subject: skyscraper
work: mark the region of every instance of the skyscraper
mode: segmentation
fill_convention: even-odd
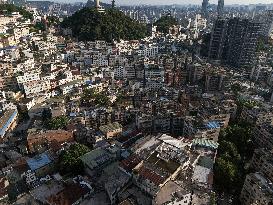
[[[263,26],[263,31],[262,31],[264,36],[269,36],[272,31],[273,27],[273,10],[268,10],[265,15]]]
[[[209,0],[203,0],[202,5],[202,17],[204,18],[208,18],[208,10]]]
[[[100,0],[95,0],[95,7],[98,12],[104,12],[104,8],[103,10],[102,6],[100,6]]]
[[[220,60],[222,55],[224,43],[225,43],[226,27],[227,21],[224,19],[220,19],[220,18],[216,20],[214,24],[210,42],[209,54],[208,55],[209,59]]]
[[[211,36],[210,44],[209,49],[209,60],[220,60],[223,62],[236,67],[252,67],[253,63],[259,35],[261,32],[261,24],[251,21],[247,19],[233,18],[228,20],[224,19],[218,18],[214,24],[214,27]]]
[[[99,0],[95,0],[95,5],[96,9],[100,9],[100,4]]]
[[[228,52],[226,54],[224,51],[223,60],[229,64],[233,66],[240,67],[252,67],[255,59],[255,54],[257,46],[258,39],[261,29],[261,24],[256,22],[245,19],[234,18],[228,21],[228,26],[227,30],[228,32],[226,41],[225,46],[223,50]]]
[[[218,0],[218,4],[217,9],[218,16],[222,16],[224,12],[224,0]]]

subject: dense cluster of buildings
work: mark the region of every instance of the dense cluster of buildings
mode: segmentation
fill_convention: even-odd
[[[149,204],[165,205],[178,204],[213,204],[221,198],[214,190],[214,165],[218,150],[220,133],[228,126],[231,121],[241,119],[253,125],[253,139],[256,145],[250,165],[252,172],[247,175],[240,196],[241,203],[246,205],[253,204],[269,205],[273,203],[273,140],[272,77],[273,53],[272,46],[266,49],[256,50],[261,36],[270,38],[273,20],[271,12],[266,13],[266,21],[260,22],[256,18],[244,19],[240,16],[229,18],[230,11],[224,10],[224,2],[219,0],[216,15],[212,15],[208,8],[209,1],[203,0],[202,11],[193,11],[185,25],[171,26],[168,34],[159,33],[156,26],[149,25],[150,35],[143,39],[130,41],[122,40],[109,43],[102,40],[91,42],[80,42],[71,38],[71,30],[47,25],[47,16],[42,15],[36,8],[26,8],[35,16],[32,20],[24,18],[20,13],[0,14],[0,204],[42,204],[53,205],[118,204],[122,205]],[[65,175],[61,174],[59,166],[61,157],[71,146],[79,143],[87,146],[92,150],[76,159],[83,168],[81,175],[70,173]],[[152,22],[164,12],[153,8],[144,9],[140,12],[127,7],[120,9],[136,20],[146,23]],[[55,118],[54,124],[58,125],[63,118],[68,122],[61,128],[56,129],[47,122]],[[38,22],[45,23],[46,32],[33,30],[33,25]],[[255,106],[241,106],[237,100],[253,103]],[[211,32],[209,41],[205,44],[201,38]],[[202,47],[207,47],[207,58],[201,55]],[[95,7],[101,12],[105,11],[97,0]],[[178,17],[173,9],[169,14]],[[236,86],[243,88],[237,91]]]

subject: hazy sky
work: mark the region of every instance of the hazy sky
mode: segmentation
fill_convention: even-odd
[[[191,1],[183,0],[116,0],[117,4],[135,5],[138,4],[165,4],[163,5],[172,4],[201,4],[202,0],[189,0]],[[273,0],[225,0],[225,4],[252,4],[263,3],[268,4],[273,3]],[[211,0],[208,2],[216,4],[218,0]],[[112,0],[101,0],[103,2],[108,3]],[[71,1],[78,1],[76,0],[68,0]],[[80,1],[84,1],[82,0],[77,0]]]

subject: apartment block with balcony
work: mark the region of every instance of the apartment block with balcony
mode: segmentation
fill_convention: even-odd
[[[273,125],[268,123],[263,123],[265,124],[257,124],[254,129],[252,134],[254,138],[254,140],[258,147],[263,147],[269,150],[272,150],[273,148]]]
[[[257,204],[258,205],[271,205],[273,202],[273,183],[262,174],[258,172],[255,173],[252,173],[246,176],[246,177],[243,188],[241,192],[240,200],[243,205]]]
[[[251,167],[257,171],[259,171],[261,172],[272,181],[273,181],[273,154],[272,150],[271,152],[267,150],[263,149],[256,149],[254,152],[251,162]]]

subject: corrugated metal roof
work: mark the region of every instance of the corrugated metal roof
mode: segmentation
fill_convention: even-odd
[[[219,145],[218,143],[213,141],[214,140],[205,139],[201,138],[201,140],[199,137],[198,139],[194,139],[192,144],[193,146],[197,145],[211,148],[216,149],[217,149]]]

